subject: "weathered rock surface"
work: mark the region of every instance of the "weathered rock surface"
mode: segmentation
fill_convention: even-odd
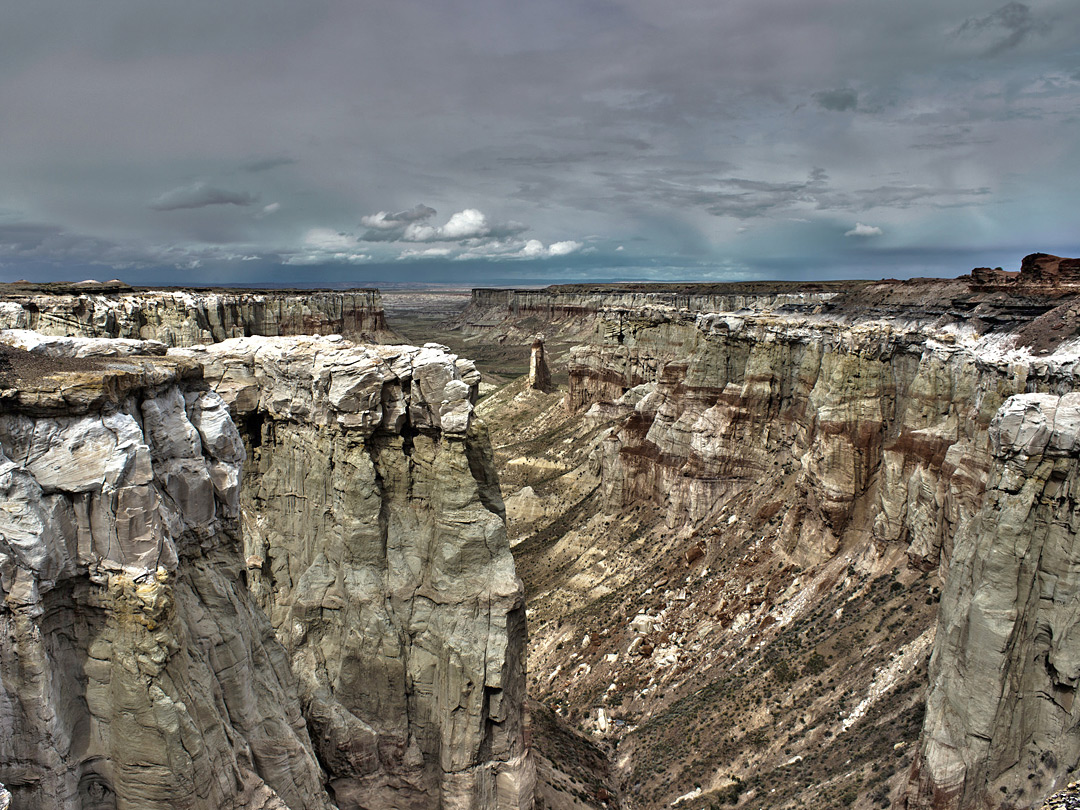
[[[604,489],[610,503],[627,503],[643,497],[666,508],[671,526],[700,522],[716,501],[770,477],[795,496],[775,512],[781,523],[776,541],[798,562],[820,562],[830,558],[853,531],[879,542],[904,542],[913,563],[934,567],[957,522],[979,505],[988,456],[987,427],[1004,398],[1031,385],[1071,384],[1074,360],[1070,355],[1037,361],[1019,351],[1003,349],[998,338],[898,321],[851,322],[818,316],[754,314],[690,314],[652,309],[614,345],[607,342],[579,347],[571,355],[569,405],[574,408],[592,406],[623,421],[604,449]]]
[[[531,808],[532,772],[523,730],[525,620],[521,590],[506,541],[499,492],[483,427],[471,415],[479,374],[440,347],[362,347],[338,338],[243,338],[154,358],[86,359],[87,371],[45,372],[5,393],[0,420],[0,482],[7,506],[0,514],[0,619],[9,642],[0,647],[0,780],[12,790],[16,807],[355,808]]]
[[[1045,802],[1041,805],[1040,810],[1080,810],[1080,782],[1073,782],[1063,789],[1048,797]]]
[[[1007,400],[990,425],[992,463],[981,508],[958,528],[941,603],[937,640],[931,664],[926,723],[907,808],[967,808],[994,798],[997,807],[1033,807],[1048,790],[1061,786],[1080,758],[1080,705],[1074,700],[1080,680],[1080,545],[1077,541],[1078,489],[1080,482],[1080,395],[1023,394]]]
[[[244,426],[252,451],[242,501],[246,516],[244,540],[249,582],[289,653],[318,750],[340,807],[531,807],[533,766],[526,759],[523,728],[525,619],[522,590],[506,540],[502,503],[483,426],[471,417],[479,373],[441,347],[357,347],[335,338],[238,339],[172,353],[197,359]]]
[[[213,487],[214,474],[237,477],[244,457],[234,425],[202,418],[222,408],[221,399],[210,392],[194,393],[178,366],[140,369],[134,365],[121,372],[127,384],[121,397],[111,397],[105,373],[83,375],[82,390],[97,386],[103,393],[75,415],[60,394],[49,400],[42,389],[29,410],[6,406],[0,416],[0,483],[5,507],[0,511],[0,622],[5,641],[0,650],[0,780],[12,791],[15,808],[330,808],[322,772],[312,748],[285,652],[244,583],[235,493]],[[220,452],[230,441],[241,452]]]
[[[359,339],[384,341],[390,339],[377,290],[325,291],[242,291],[156,290],[136,291],[124,287],[110,291],[60,284],[56,290],[5,285],[0,302],[0,329],[25,329],[48,335],[156,340],[169,346],[188,346],[209,343],[235,337],[322,334],[339,334]]]

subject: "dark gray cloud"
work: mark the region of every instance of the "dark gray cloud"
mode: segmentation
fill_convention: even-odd
[[[813,97],[817,104],[827,110],[840,112],[854,110],[858,107],[858,93],[854,90],[847,88],[815,92]]]
[[[241,171],[252,173],[257,173],[267,171],[285,166],[292,165],[297,163],[296,159],[287,157],[273,157],[255,160],[246,163],[241,166]]]
[[[1010,2],[989,14],[966,19],[956,32],[959,37],[969,36],[976,37],[988,35],[993,39],[987,46],[987,54],[996,54],[1019,45],[1032,34],[1045,33],[1048,28],[1047,22],[1039,20],[1028,5],[1018,2]]]
[[[160,195],[151,202],[149,207],[156,211],[172,211],[184,209],[194,209],[217,205],[233,205],[243,207],[253,205],[258,201],[258,196],[247,192],[229,190],[216,187],[203,182],[197,182],[190,185],[175,188]]]

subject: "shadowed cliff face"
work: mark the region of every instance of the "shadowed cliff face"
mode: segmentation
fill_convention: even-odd
[[[80,359],[41,365],[48,347],[4,370],[0,479],[9,508],[0,513],[0,572],[5,602],[0,617],[12,642],[0,648],[0,780],[13,791],[16,807],[365,808],[531,808],[532,770],[523,741],[525,610],[503,528],[502,507],[484,428],[472,418],[476,370],[441,349],[359,347],[340,339],[252,338],[184,351],[167,358]]]
[[[327,768],[339,807],[433,807],[522,807],[531,805],[532,778],[523,735],[525,617],[522,591],[506,540],[502,503],[483,426],[471,417],[479,375],[471,364],[437,347],[340,350],[334,340],[234,340],[177,354],[195,356],[238,416],[251,450],[243,496],[248,581],[291,657],[319,757]]]

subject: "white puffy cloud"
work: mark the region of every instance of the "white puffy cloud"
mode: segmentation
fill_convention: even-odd
[[[437,230],[439,238],[452,241],[487,236],[491,230],[486,216],[480,211],[476,209],[466,209],[452,215],[446,224]]]
[[[480,209],[468,208],[452,214],[445,224],[437,225],[430,221],[437,213],[434,208],[421,204],[409,210],[396,213],[383,211],[361,217],[360,224],[368,230],[359,237],[363,242],[453,242],[474,244],[479,240],[498,240],[517,235],[527,230],[527,226],[517,222],[493,223]]]
[[[398,257],[398,260],[432,258],[445,258],[450,256],[453,251],[449,248],[430,247],[428,248],[412,248],[404,250]]]
[[[498,259],[540,259],[566,256],[581,250],[583,244],[576,241],[562,241],[546,246],[539,240],[533,239],[525,241],[518,239],[506,239],[473,246],[454,257],[459,260],[485,258]]]
[[[553,257],[569,255],[578,251],[583,247],[582,243],[570,240],[552,243],[548,248],[548,255]]]
[[[879,236],[883,234],[883,230],[879,227],[864,224],[858,221],[854,227],[843,235],[849,237],[868,237]]]

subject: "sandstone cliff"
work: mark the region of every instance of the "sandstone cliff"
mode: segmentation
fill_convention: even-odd
[[[122,285],[104,289],[74,285],[12,285],[3,285],[0,307],[0,329],[26,329],[53,336],[81,336],[155,340],[170,346],[188,346],[215,342],[234,337],[325,334],[341,334],[352,338],[385,342],[390,339],[377,290],[326,291],[164,290],[133,290]]]
[[[0,780],[12,791],[15,807],[41,808],[326,808],[330,806],[295,693],[295,679],[271,626],[243,585],[237,483],[244,450],[231,421],[202,418],[224,410],[219,396],[189,389],[197,370],[189,365],[133,362],[119,367],[19,380],[19,388],[6,390],[0,422],[0,481],[6,506],[0,513],[0,578],[4,599],[0,614],[5,641],[0,650]]]
[[[522,590],[506,540],[501,499],[484,428],[471,417],[479,375],[473,366],[438,347],[342,348],[341,340],[299,338],[228,341],[175,354],[196,357],[243,425],[252,452],[244,491],[246,564],[250,586],[278,632],[296,672],[316,748],[341,807],[522,807],[531,805],[531,771],[525,756],[523,723],[525,620]]]
[[[0,779],[13,793],[16,807],[364,808],[530,808],[533,766],[526,756],[523,722],[525,626],[521,590],[506,543],[501,503],[482,426],[471,417],[478,374],[439,347],[360,347],[338,338],[246,338],[147,359],[133,342],[120,358],[101,359],[60,340],[57,349],[79,359],[49,359],[46,345],[33,354],[7,349],[0,429],[7,508],[0,515],[0,568],[6,643],[0,650]]]

